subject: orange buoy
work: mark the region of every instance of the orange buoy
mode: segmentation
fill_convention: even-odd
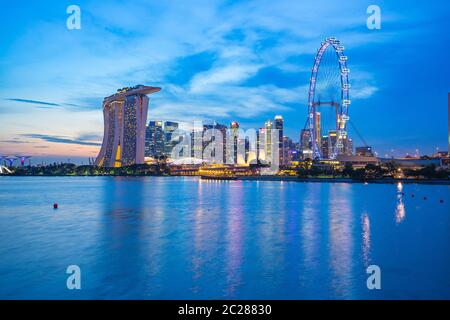
[[[54,203],[53,206],[54,209],[58,209],[58,204],[56,203]]]

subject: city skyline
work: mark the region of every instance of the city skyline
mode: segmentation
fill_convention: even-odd
[[[447,149],[447,117],[443,116],[447,108],[448,78],[449,62],[445,55],[448,43],[439,40],[439,31],[448,27],[444,8],[405,4],[382,3],[382,30],[368,30],[365,25],[367,5],[356,1],[343,4],[327,5],[325,10],[316,3],[297,4],[288,2],[257,4],[253,2],[202,2],[195,6],[169,6],[143,1],[126,7],[112,0],[100,4],[81,0],[82,30],[67,30],[65,26],[65,3],[50,6],[43,4],[27,4],[32,14],[20,9],[17,4],[7,4],[7,10],[12,13],[2,21],[6,39],[0,46],[3,67],[0,76],[0,111],[2,115],[0,135],[1,154],[30,154],[36,158],[85,159],[97,156],[101,143],[103,128],[101,100],[116,88],[137,83],[151,83],[165,88],[153,101],[148,118],[182,123],[208,118],[223,123],[238,121],[243,128],[259,128],[265,120],[279,113],[284,117],[286,135],[297,141],[307,116],[307,86],[315,52],[323,38],[332,35],[342,40],[349,58],[352,85],[350,115],[368,143],[382,156],[386,153],[400,156],[408,153],[433,153],[436,147]],[[438,60],[442,68],[430,68],[423,63],[427,59]],[[192,17],[181,29],[176,22],[180,16]],[[134,45],[133,50],[125,51],[120,47],[124,39]],[[244,23],[237,11],[252,12]],[[117,19],[119,13],[128,15],[128,19]],[[355,136],[354,146],[363,145]],[[317,17],[328,17],[317,25]],[[139,13],[138,18],[132,18],[133,11]]]

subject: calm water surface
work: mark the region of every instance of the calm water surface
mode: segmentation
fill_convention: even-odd
[[[0,177],[0,298],[125,299],[212,299],[216,298],[299,299],[401,299],[450,298],[450,186],[310,183],[255,181],[202,181],[196,178],[146,177]],[[366,288],[366,267],[372,264],[380,266],[382,273],[382,289],[377,292]],[[66,267],[74,264],[80,266],[82,275],[82,290],[66,289]],[[59,210],[52,209],[53,202],[58,202]]]

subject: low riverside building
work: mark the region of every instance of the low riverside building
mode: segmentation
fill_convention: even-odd
[[[363,168],[368,164],[372,164],[376,165],[380,164],[380,159],[376,157],[372,156],[358,155],[349,155],[341,154],[337,156],[336,160],[340,162],[340,163],[344,165],[347,163],[351,163],[354,168]]]
[[[386,158],[380,158],[380,163],[385,165],[388,164],[392,164],[398,167],[403,168],[414,169],[418,169],[433,165],[436,167],[438,167],[442,166],[442,159],[438,158],[422,159],[424,158],[390,158],[392,159]]]

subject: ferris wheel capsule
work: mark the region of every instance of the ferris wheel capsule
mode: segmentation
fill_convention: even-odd
[[[346,83],[347,84],[343,84],[342,87],[343,90],[349,90],[351,86],[350,84]]]
[[[343,55],[341,56],[340,56],[339,60],[341,61],[339,62],[344,62],[348,60],[348,57]]]
[[[340,52],[344,51],[345,49],[345,47],[341,45],[337,47],[337,51]]]
[[[347,68],[342,68],[341,73],[344,75],[346,75],[350,73],[350,70]]]
[[[349,121],[350,119],[351,118],[347,115],[342,115],[341,118],[343,121]]]
[[[351,100],[349,99],[344,99],[342,103],[343,103],[343,105],[347,106],[351,104]]]

